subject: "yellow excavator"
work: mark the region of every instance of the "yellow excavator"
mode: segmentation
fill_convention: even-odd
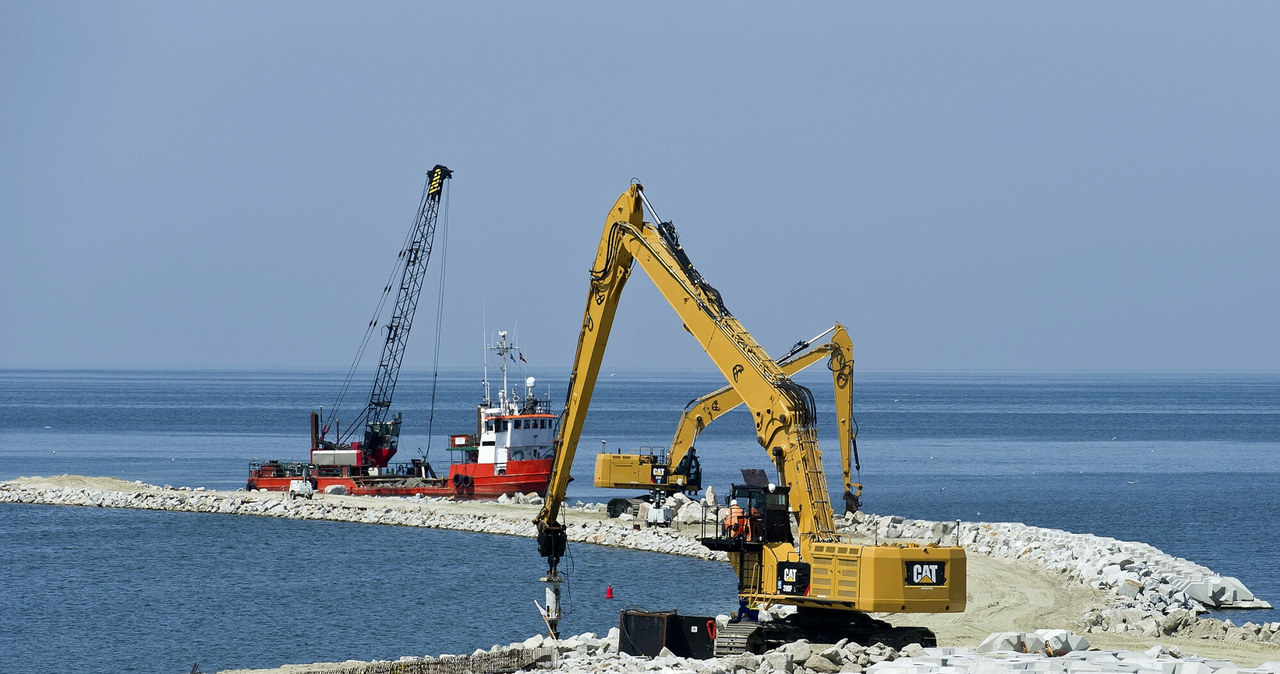
[[[817,438],[813,397],[808,389],[792,381],[726,307],[719,292],[698,274],[680,244],[674,226],[655,215],[656,225],[644,221],[645,208],[654,213],[638,181],[619,197],[608,215],[593,268],[567,398],[555,444],[555,459],[546,498],[535,520],[539,553],[547,559],[545,620],[553,637],[558,636],[561,582],[558,565],[566,550],[567,534],[560,515],[577,445],[623,288],[636,265],[646,273],[751,412],[758,440],[777,471],[776,481],[755,480],[731,488],[723,521],[718,517],[700,541],[710,549],[724,551],[737,575],[740,606],[793,605],[797,610],[784,620],[761,622],[742,620],[716,634],[716,653],[763,649],[772,644],[803,638],[818,641],[930,642],[933,636],[925,630],[893,627],[866,614],[872,612],[903,613],[963,612],[966,594],[966,558],[962,547],[931,544],[860,545],[837,532]]]
[[[659,507],[667,496],[681,492],[696,495],[702,488],[702,470],[694,443],[699,434],[713,422],[742,404],[742,397],[731,384],[689,402],[684,409],[666,455],[650,453],[602,452],[596,456],[593,486],[617,489],[640,489],[650,492],[647,501]],[[853,370],[852,343],[845,327],[838,323],[810,339],[798,342],[777,361],[784,373],[791,377],[825,358],[832,376],[842,461],[845,512],[854,512],[859,508],[862,485],[854,480],[854,471],[860,470],[856,441],[856,427],[852,412],[852,384]],[[639,505],[640,499],[616,499],[610,502],[610,515],[616,517],[620,511]],[[829,334],[831,338],[826,342],[813,346]]]

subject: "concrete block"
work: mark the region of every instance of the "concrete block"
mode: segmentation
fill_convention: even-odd
[[[1025,633],[1017,632],[1000,632],[991,634],[974,650],[978,653],[989,653],[1002,651],[1011,652],[1020,652]]]
[[[1046,643],[1044,638],[1037,634],[1032,633],[1024,635],[1023,642],[1018,650],[1027,653],[1043,653],[1046,647]]]
[[[1011,666],[1008,662],[990,659],[984,659],[971,662],[964,669],[970,674],[1015,674],[1020,670]]]
[[[1070,641],[1070,637],[1075,636],[1069,630],[1059,629],[1042,629],[1036,631],[1036,635],[1040,637],[1044,643],[1044,649],[1046,653],[1055,654],[1064,654],[1069,651],[1077,649],[1072,648]]]
[[[1217,580],[1219,586],[1223,588],[1224,592],[1224,597],[1229,597],[1229,601],[1250,601],[1255,599],[1254,595],[1235,577],[1219,577]]]
[[[1189,578],[1173,580],[1172,584],[1183,592],[1191,599],[1206,605],[1215,607],[1238,602],[1252,601],[1253,596],[1238,580],[1228,577],[1206,577],[1197,575]]]

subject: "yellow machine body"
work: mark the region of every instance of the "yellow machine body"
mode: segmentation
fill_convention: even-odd
[[[739,597],[745,601],[854,612],[962,612],[965,607],[965,553],[961,547],[875,546],[857,545],[836,530],[828,485],[817,440],[816,415],[811,392],[795,382],[727,309],[720,293],[694,269],[670,222],[646,223],[643,187],[636,183],[620,196],[608,215],[594,263],[562,420],[556,441],[554,466],[543,505],[536,519],[539,553],[549,561],[549,579],[558,579],[557,565],[565,550],[566,532],[559,516],[578,443],[622,290],[636,269],[650,279],[678,316],[673,328],[681,327],[695,338],[752,416],[757,442],[776,469],[776,483],[765,493],[756,486],[762,511],[771,509],[756,541],[722,531],[702,540],[709,548],[726,550],[739,578]],[[637,458],[608,462],[596,475],[612,484],[642,480],[643,463]],[[554,633],[558,612],[549,612],[548,623]],[[842,428],[851,422],[848,414],[839,414]]]

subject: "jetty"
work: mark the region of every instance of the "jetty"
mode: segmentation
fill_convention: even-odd
[[[934,630],[940,647],[872,650],[877,646],[791,644],[785,649],[728,663],[661,656],[642,666],[617,651],[617,636],[586,634],[547,644],[532,636],[527,643],[493,647],[485,654],[532,648],[537,655],[506,655],[545,668],[552,659],[559,671],[671,671],[853,671],[970,672],[987,674],[995,657],[999,669],[1069,672],[1117,672],[1178,674],[1234,674],[1249,671],[1280,673],[1280,623],[1245,623],[1199,618],[1205,608],[1270,607],[1237,580],[1144,544],[1013,523],[936,522],[859,513],[836,518],[840,531],[863,543],[934,542],[963,545],[969,555],[971,608],[961,615],[909,615],[911,622]],[[533,538],[533,519],[542,501],[535,495],[504,497],[494,502],[459,501],[443,498],[385,498],[321,493],[305,499],[278,492],[220,491],[81,476],[23,477],[0,483],[0,503],[140,509],[421,527]],[[675,517],[671,527],[646,527],[635,517],[610,518],[604,504],[579,502],[565,511],[571,541],[713,560],[722,556],[698,544],[704,504],[679,496],[674,499]],[[408,662],[428,664],[440,658],[413,655],[397,671],[448,671],[405,667]],[[345,664],[349,669],[291,668],[273,671],[353,671],[375,663]],[[1037,663],[1045,651],[1062,652],[1047,665]]]

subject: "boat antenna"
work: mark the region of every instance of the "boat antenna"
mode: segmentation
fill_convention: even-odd
[[[483,393],[482,404],[487,407],[491,406],[489,384],[487,378],[488,350],[487,337],[487,297],[482,294],[482,338],[481,342],[482,348],[482,383]]]
[[[507,331],[503,330],[498,332],[499,341],[494,348],[500,362],[500,367],[503,377],[502,386],[499,396],[499,405],[506,409],[508,378],[507,358],[510,350],[507,341]]]

